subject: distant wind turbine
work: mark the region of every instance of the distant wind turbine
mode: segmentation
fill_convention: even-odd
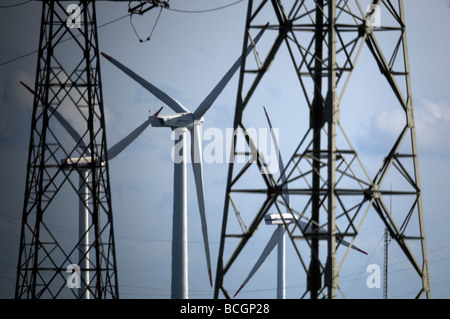
[[[79,298],[90,299],[90,290],[84,288],[89,286],[90,278],[88,269],[90,268],[89,249],[90,244],[88,231],[89,225],[89,216],[88,201],[90,197],[89,193],[88,178],[88,169],[91,162],[91,154],[79,133],[74,128],[52,105],[48,105],[48,109],[69,134],[82,150],[82,154],[87,153],[87,156],[66,158],[61,161],[62,167],[66,170],[76,168],[80,174],[79,179],[79,186],[78,190],[79,202],[79,242],[78,246],[82,283],[84,287],[79,290]],[[112,160],[122,152],[145,128],[141,125],[107,151],[108,160]],[[35,96],[35,91],[23,82],[19,81],[23,86]],[[148,122],[154,121],[162,108],[149,118]]]
[[[175,154],[174,169],[174,182],[172,244],[172,272],[171,295],[172,299],[188,299],[188,279],[187,264],[188,260],[187,245],[187,208],[186,146],[186,135],[189,130],[191,138],[191,155],[201,221],[204,247],[210,283],[212,287],[212,278],[210,256],[204,198],[202,163],[202,142],[200,134],[200,128],[204,120],[203,116],[209,109],[239,68],[241,64],[241,59],[246,57],[253,49],[267,27],[267,24],[258,34],[249,46],[243,56],[239,57],[224,76],[192,114],[179,102],[162,91],[110,56],[104,53],[101,54],[113,64],[172,109],[176,114],[156,116],[156,121],[148,121],[141,125],[142,130],[150,124],[155,127],[168,127],[175,131],[179,137],[175,139],[175,148],[180,150],[179,154]]]
[[[275,246],[278,245],[277,272],[277,299],[285,299],[285,233],[286,229],[285,224],[297,223],[297,224],[304,234],[312,231],[311,225],[305,222],[300,220],[297,216],[292,213],[293,210],[291,206],[283,161],[280,153],[278,155],[279,170],[281,174],[282,192],[286,204],[286,213],[281,213],[269,214],[265,216],[265,222],[269,225],[277,225],[277,227],[263,251],[253,267],[249,274],[235,294],[234,297],[240,292],[264,262]],[[278,142],[274,133],[270,119],[264,106],[264,111],[269,125],[274,145],[276,150],[280,151]],[[352,244],[351,248],[367,255],[367,253]],[[342,239],[341,243],[348,248],[351,244]],[[327,234],[327,230],[319,229],[319,234]]]

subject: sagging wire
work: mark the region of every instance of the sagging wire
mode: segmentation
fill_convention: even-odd
[[[150,40],[157,25],[163,9],[169,9],[169,0],[165,1],[155,0],[149,0],[145,1],[139,1],[139,4],[133,7],[131,7],[132,0],[128,4],[128,11],[130,14],[130,23],[133,30],[140,43],[150,41]],[[154,25],[149,35],[146,39],[142,39],[139,35],[133,23],[133,15],[137,14],[142,15],[146,12],[155,8],[159,8],[159,12]],[[150,6],[146,8],[145,7],[146,4],[150,4]]]
[[[130,23],[138,39],[141,43],[150,41],[151,38],[155,29],[162,12],[162,8],[161,8],[158,15],[154,25],[149,35],[146,39],[142,39],[139,35],[134,25],[132,20],[133,18],[133,14],[130,15]]]
[[[132,8],[131,5],[132,1],[129,2],[129,8],[128,12],[130,13],[130,23],[137,37],[141,43],[150,41],[161,15],[163,9],[166,8],[166,9],[170,8],[169,3],[170,0],[165,1],[155,0],[139,1],[140,3]],[[133,15],[135,14],[142,15],[146,12],[158,7],[160,8],[158,15],[155,22],[149,35],[146,39],[142,39],[139,35],[133,23]],[[150,4],[150,6],[146,8],[145,7],[146,4]]]
[[[138,4],[131,8],[131,3],[136,1],[130,0],[129,5],[130,23],[137,37],[141,43],[144,42],[150,41],[157,24],[161,15],[163,9],[165,9],[176,12],[187,13],[207,13],[227,8],[235,5],[244,1],[245,0],[238,0],[223,6],[202,10],[186,10],[176,9],[170,8],[169,1],[171,0],[162,1],[164,0],[140,0]],[[157,18],[153,26],[149,36],[145,39],[142,39],[139,35],[133,23],[132,19],[134,14],[142,15],[146,12],[158,7],[160,8]],[[146,5],[150,5],[146,7]]]

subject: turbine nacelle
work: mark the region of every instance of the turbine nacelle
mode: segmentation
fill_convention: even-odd
[[[195,119],[194,114],[190,113],[178,113],[174,114],[152,116],[153,120],[151,124],[154,127],[168,127],[172,129],[181,128],[185,128],[190,129],[196,125],[201,125],[204,121],[203,116],[199,119]]]
[[[61,165],[64,170],[79,169],[87,169],[92,166],[92,160],[91,156],[84,156],[82,157],[75,157],[64,159],[61,160]],[[101,161],[101,163],[96,157],[94,160],[94,164],[95,166],[99,165],[101,166],[105,166],[105,161]]]
[[[283,213],[281,214],[275,213],[273,214],[267,214],[264,219],[265,219],[265,223],[268,225],[283,225],[284,223],[289,224],[294,222],[296,218],[297,217],[290,213]]]

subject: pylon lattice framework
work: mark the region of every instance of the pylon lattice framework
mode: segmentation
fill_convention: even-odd
[[[292,206],[300,219],[308,222],[308,227],[302,229],[297,223],[284,224],[306,279],[305,290],[300,292],[301,298],[336,298],[338,293],[345,297],[339,285],[339,275],[350,249],[339,244],[343,238],[353,243],[369,212],[376,212],[414,270],[420,287],[413,297],[431,297],[418,164],[403,1],[371,1],[367,4],[380,10],[383,19],[389,26],[383,24],[375,28],[366,10],[358,0],[351,1],[321,0],[313,1],[249,0],[243,48],[247,46],[252,31],[264,27],[266,17],[272,17],[268,32],[276,35],[269,50],[258,54],[259,63],[242,62],[235,110],[234,129],[240,131],[246,140],[248,152],[237,149],[236,136],[232,147],[234,160],[229,164],[214,296],[230,298],[228,282],[228,277],[266,214],[272,209],[281,214],[287,204],[282,192],[287,192],[291,199],[295,197],[298,201]],[[369,50],[404,115],[404,124],[374,176],[369,175],[345,131],[340,119],[341,102],[361,51],[365,45]],[[298,88],[305,100],[298,103],[308,106],[310,118],[306,134],[298,136],[300,143],[286,164],[285,172],[287,179],[285,183],[269,170],[262,151],[258,148],[247,128],[246,121],[255,120],[250,116],[259,85],[268,74],[268,67],[276,61],[277,53],[283,45],[287,48],[298,83]],[[393,214],[385,202],[386,195],[402,199],[402,211]],[[392,176],[401,179],[399,189],[390,190],[383,182]],[[261,203],[253,213],[241,209],[242,205],[251,201]],[[388,34],[394,45],[392,50],[380,42],[381,34]],[[255,176],[261,182],[252,188],[246,182]],[[328,231],[326,236],[318,235],[319,228]],[[282,105],[277,108],[282,112]]]
[[[63,6],[63,1],[42,1],[42,15],[34,98],[25,195],[24,201],[15,298],[118,298],[117,275],[106,142],[95,7],[94,1],[79,1],[75,19],[74,24],[68,23],[67,4]],[[67,282],[72,264],[78,265],[77,273],[80,281],[73,280],[74,288],[79,284],[80,289],[68,289]]]

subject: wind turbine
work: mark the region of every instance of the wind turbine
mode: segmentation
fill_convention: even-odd
[[[179,102],[162,91],[110,56],[102,52],[104,57],[173,110],[176,114],[157,116],[157,120],[142,124],[143,128],[151,124],[155,127],[168,127],[175,131],[175,150],[181,150],[175,154],[174,165],[174,182],[172,244],[172,272],[171,295],[172,299],[188,299],[188,278],[187,265],[188,261],[187,244],[187,205],[186,146],[186,135],[189,130],[191,138],[191,155],[197,194],[205,253],[210,284],[212,287],[212,277],[204,198],[202,163],[202,142],[200,134],[200,128],[204,120],[203,116],[209,109],[230,80],[241,65],[241,59],[246,57],[253,49],[267,27],[268,23],[257,35],[244,54],[238,58],[229,70],[203,101],[199,105],[196,110],[192,113]]]
[[[89,213],[88,202],[89,198],[88,173],[88,168],[91,161],[90,153],[79,133],[74,128],[52,105],[48,105],[48,108],[53,115],[64,128],[83,151],[82,155],[86,152],[88,156],[66,158],[61,160],[61,166],[66,170],[77,169],[80,175],[78,193],[79,199],[79,237],[80,241],[78,245],[80,265],[83,289],[79,289],[79,298],[90,299],[90,290],[84,288],[89,286],[90,281],[89,270],[89,248],[90,244],[89,239]],[[150,123],[155,120],[162,108],[162,107],[142,125],[137,128],[107,151],[107,156],[108,160],[112,160],[117,156],[147,127],[146,123]],[[23,82],[19,81],[23,86],[35,96],[35,91]],[[103,161],[100,165],[104,165]]]
[[[304,233],[312,232],[311,224],[300,220],[299,217],[293,214],[293,210],[291,206],[286,180],[285,169],[280,152],[278,156],[279,169],[281,174],[282,192],[286,204],[286,213],[281,213],[269,214],[265,216],[265,223],[269,225],[277,225],[277,227],[263,251],[245,280],[233,297],[235,297],[244,287],[263,263],[276,245],[278,245],[277,272],[277,299],[285,299],[285,233],[287,225],[295,222]],[[273,130],[272,124],[265,108],[263,107],[270,128],[271,134],[275,148],[279,152],[279,145]],[[367,253],[352,244],[351,248],[367,255]],[[342,239],[341,244],[347,247],[351,244]],[[327,231],[323,229],[319,229],[319,234],[326,235]]]

